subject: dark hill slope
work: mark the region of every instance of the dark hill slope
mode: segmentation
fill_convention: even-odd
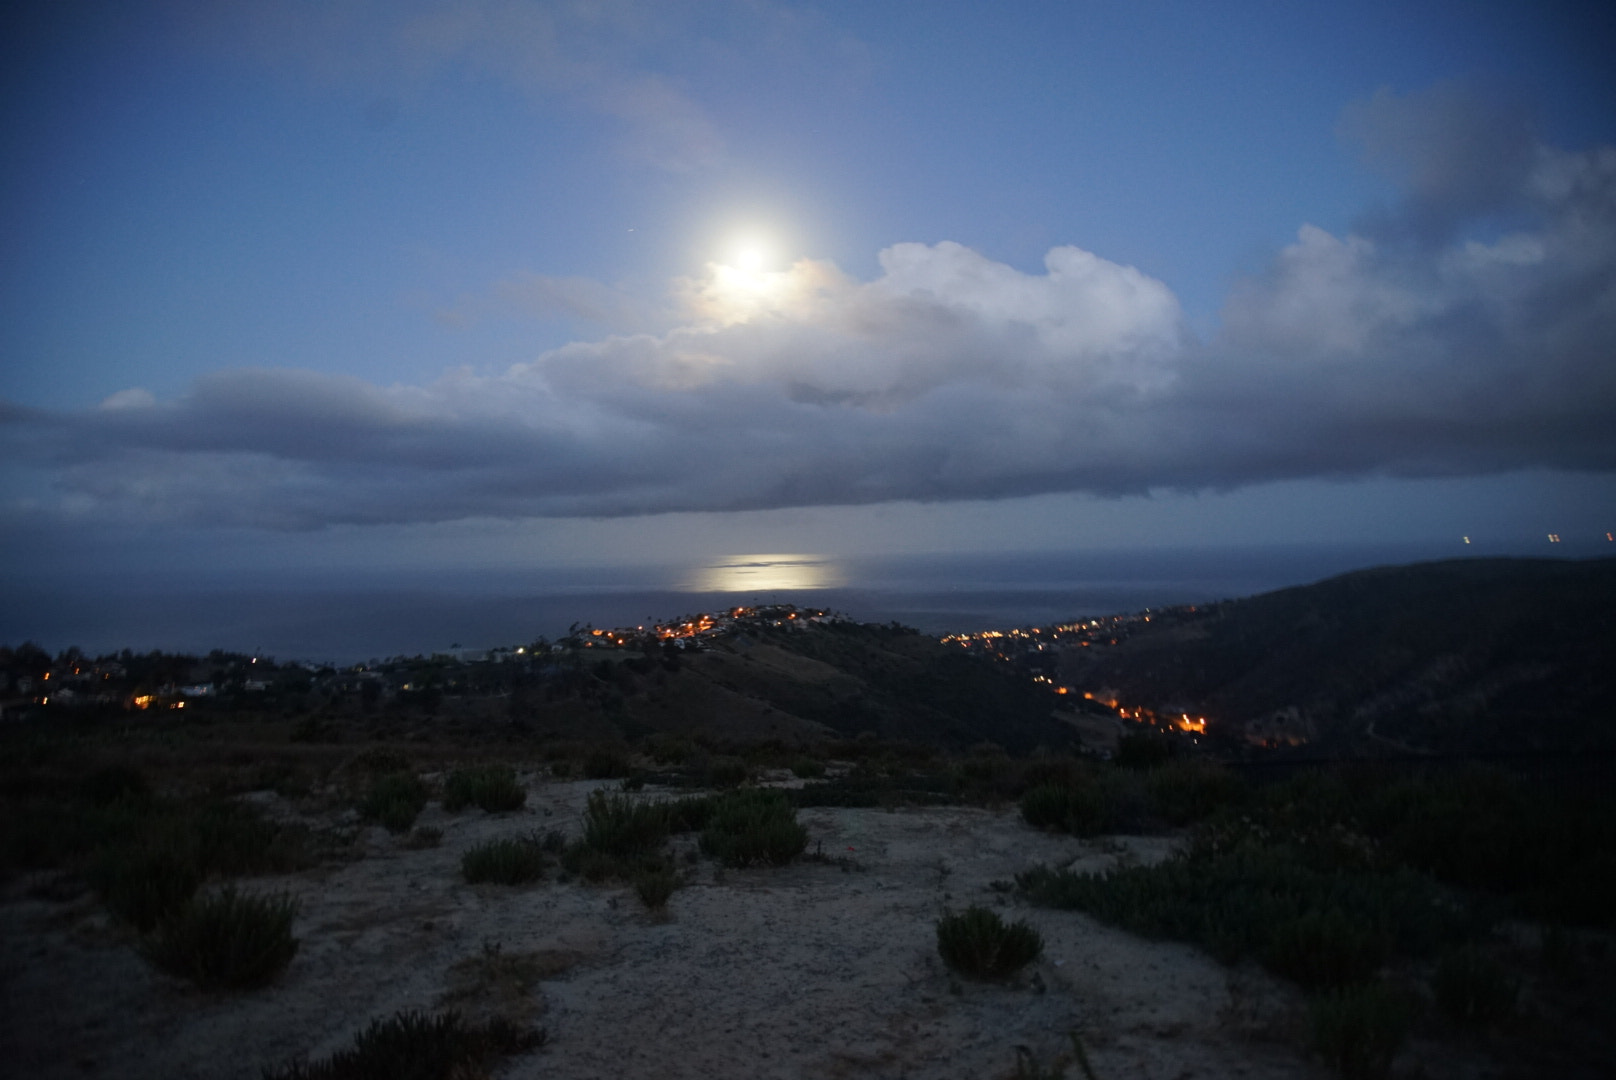
[[[802,743],[870,734],[955,749],[990,741],[1018,754],[1043,746],[1056,750],[1075,742],[1071,727],[1052,718],[1054,697],[1005,665],[962,654],[910,629],[869,624],[835,623],[794,630],[756,630],[715,643],[710,650],[684,654],[671,664],[630,653],[608,653],[582,666],[572,688],[562,697],[537,706],[523,717],[540,731],[566,735],[611,733],[632,737],[662,731],[732,742],[775,740]]]
[[[1310,742],[1341,750],[1402,748],[1447,752],[1501,752],[1616,747],[1616,559],[1580,561],[1479,558],[1375,569],[1220,605],[1193,616],[1168,620],[1111,649],[1070,658],[1064,677],[1086,688],[1114,687],[1127,703],[1158,707],[1175,704],[1199,709],[1225,734],[1291,730],[1306,733]]]

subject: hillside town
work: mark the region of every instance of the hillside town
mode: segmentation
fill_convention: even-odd
[[[344,666],[215,651],[201,657],[159,652],[139,654],[128,651],[92,658],[73,647],[54,657],[34,643],[0,647],[0,720],[19,721],[59,712],[177,710],[212,704],[227,706],[337,699],[354,694],[370,710],[387,701],[430,704],[447,697],[493,698],[508,695],[516,682],[564,677],[586,651],[665,656],[707,649],[724,639],[748,632],[794,630],[848,620],[826,609],[771,603],[690,614],[646,626],[599,628],[575,625],[554,643],[541,637],[530,644],[483,649],[452,648],[431,655],[401,656]]]
[[[1122,720],[1162,731],[1175,731],[1195,736],[1207,732],[1207,718],[1187,706],[1156,709],[1121,701],[1118,690],[1108,687],[1082,688],[1061,680],[1059,659],[1074,649],[1108,648],[1121,644],[1136,632],[1154,624],[1186,621],[1206,614],[1208,609],[1199,605],[1180,605],[1134,613],[1094,617],[1043,627],[1038,626],[947,635],[939,640],[998,661],[1013,664],[1057,695],[1083,699],[1088,710],[1101,705]]]
[[[764,632],[797,631],[851,621],[848,616],[825,609],[781,603],[693,613],[647,625],[601,628],[575,624],[561,638],[487,649],[452,648],[428,656],[396,657],[343,666],[216,651],[200,657],[158,652],[88,657],[74,647],[54,657],[33,643],[0,648],[0,721],[22,721],[52,714],[137,712],[207,708],[308,708],[352,699],[363,712],[375,713],[385,705],[436,707],[446,700],[486,702],[506,698],[525,686],[567,679],[591,652],[602,659],[655,657],[659,663],[676,663],[679,654],[711,650],[727,639]],[[1059,699],[1053,707],[1109,716],[1142,727],[1194,736],[1206,732],[1207,719],[1186,709],[1155,709],[1122,701],[1114,688],[1073,686],[1059,677],[1061,655],[1071,650],[1113,647],[1155,621],[1195,617],[1196,606],[1096,617],[1051,625],[944,635],[937,640],[993,662],[1008,664]]]

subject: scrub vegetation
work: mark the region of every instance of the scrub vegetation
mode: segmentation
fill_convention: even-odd
[[[806,631],[751,630],[744,644],[642,656],[544,650],[520,672],[429,658],[410,662],[410,688],[388,697],[384,682],[273,667],[267,689],[188,702],[184,709],[31,713],[0,731],[0,882],[16,897],[75,900],[154,968],[213,991],[272,986],[300,961],[295,925],[329,871],[369,853],[433,871],[446,890],[480,886],[482,905],[546,902],[581,883],[607,891],[594,908],[678,917],[680,888],[749,885],[806,856],[791,889],[833,868],[862,873],[882,862],[880,847],[810,835],[815,822],[871,820],[848,810],[994,822],[1020,833],[1047,864],[997,865],[993,882],[939,876],[931,896],[937,952],[950,976],[981,981],[966,996],[1021,993],[1042,978],[1016,978],[1071,927],[1073,911],[1143,938],[1191,943],[1219,962],[1261,969],[1308,1007],[1285,1031],[1344,1077],[1384,1077],[1426,1043],[1538,1064],[1561,1042],[1616,1029],[1611,958],[1616,919],[1616,783],[1589,782],[1598,760],[1529,768],[1514,758],[1327,762],[1130,726],[1103,755],[1077,745],[1069,723],[1050,719],[1053,695],[1010,664],[945,651],[905,628],[830,624]],[[511,1047],[534,1045],[518,1023],[409,1011],[369,1024],[351,1049],[273,1076],[482,1075]],[[1023,1075],[1056,1075],[1079,1060],[1046,1043],[1016,1059]],[[123,665],[180,682],[180,658]],[[1118,838],[1147,835],[1149,859]]]
[[[946,915],[938,920],[936,930],[938,952],[950,969],[969,978],[992,980],[1007,978],[1037,958],[1042,951],[1043,943],[1040,934],[1023,920],[1007,924],[991,909],[973,905],[962,912]]]
[[[473,805],[488,813],[510,812],[521,808],[526,803],[527,793],[518,781],[514,769],[507,766],[491,765],[470,769],[458,770],[450,775],[445,783],[442,803],[444,810],[453,813]]]
[[[209,989],[247,989],[262,986],[274,980],[290,963],[299,946],[291,931],[298,909],[297,903],[285,895],[253,895],[228,884],[216,892],[194,898],[164,917],[142,947],[143,954],[158,968]]]
[[[384,1019],[376,1019],[354,1037],[353,1046],[313,1062],[289,1064],[282,1069],[264,1072],[265,1080],[467,1080],[486,1076],[497,1059],[523,1053],[545,1045],[546,1033],[542,1030],[523,1030],[498,1016],[481,1023],[468,1022],[457,1010],[431,1014],[406,1009]]]

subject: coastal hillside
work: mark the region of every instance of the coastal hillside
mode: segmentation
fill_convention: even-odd
[[[1478,559],[1368,569],[1309,585],[1204,607],[1163,612],[1112,648],[1063,650],[1061,681],[1159,711],[1188,711],[1208,717],[1208,730],[1228,745],[1300,745],[1343,752],[1515,753],[1616,749],[1616,665],[1616,559],[1585,560]]]
[[[551,678],[544,690],[513,706],[513,716],[542,735],[598,734],[602,727],[629,739],[659,732],[742,742],[767,739],[803,743],[865,735],[959,749],[989,741],[1013,752],[1064,748],[1075,739],[1069,727],[1053,719],[1051,695],[1005,667],[947,649],[935,639],[903,627],[834,621],[789,628],[754,624],[693,649],[677,651],[589,650],[566,678]]]

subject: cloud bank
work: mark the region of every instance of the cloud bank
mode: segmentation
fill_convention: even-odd
[[[1040,493],[1223,489],[1305,477],[1481,475],[1522,468],[1616,470],[1616,148],[1561,152],[1518,133],[1481,132],[1446,91],[1404,100],[1382,95],[1348,118],[1374,154],[1401,160],[1409,197],[1343,237],[1306,225],[1265,271],[1233,290],[1215,336],[1197,340],[1165,283],[1076,247],[1053,248],[1041,273],[1025,273],[954,243],[898,244],[883,251],[875,280],[855,281],[829,263],[804,260],[784,272],[752,274],[721,265],[677,287],[684,324],[668,332],[574,343],[493,376],[457,371],[428,386],[381,386],[311,371],[221,370],[171,402],[131,388],[84,413],[50,414],[0,406],[0,435],[8,461],[7,516],[57,514],[300,529],[339,523],[425,522],[474,517],[586,516],[1003,497]],[[587,284],[536,278],[544,295],[592,301]]]

